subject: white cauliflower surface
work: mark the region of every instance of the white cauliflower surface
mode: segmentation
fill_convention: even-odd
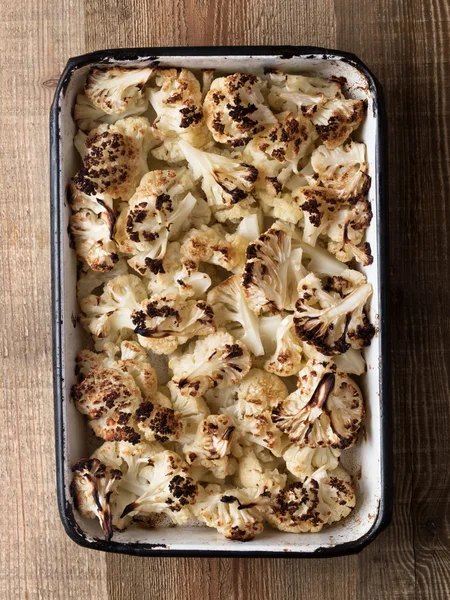
[[[71,491],[75,507],[83,517],[98,520],[107,541],[117,532],[138,523],[154,526],[162,516],[176,526],[192,521],[214,528],[226,538],[246,543],[269,527],[296,534],[315,532],[348,516],[357,501],[356,481],[341,465],[349,448],[356,445],[366,412],[358,379],[365,371],[364,351],[377,331],[369,318],[372,287],[360,269],[374,262],[365,234],[373,216],[368,196],[370,182],[365,144],[352,138],[365,116],[364,102],[345,97],[346,80],[267,71],[263,74],[202,72],[196,74],[184,68],[129,68],[105,66],[91,71],[75,104],[74,119],[78,128],[74,143],[81,157],[81,166],[70,182],[68,195],[72,213],[68,230],[79,265],[77,295],[80,307],[79,321],[90,339],[77,356],[72,399],[101,445],[74,465]],[[156,376],[163,360],[166,375]]]

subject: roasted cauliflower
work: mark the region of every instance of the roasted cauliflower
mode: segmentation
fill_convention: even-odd
[[[278,428],[289,436],[291,443],[300,447],[306,447],[317,448],[330,446],[337,449],[346,449],[355,443],[364,413],[364,407],[361,393],[356,383],[343,372],[337,369],[336,365],[331,362],[321,362],[316,359],[311,359],[298,375],[297,390],[279,402],[272,412],[272,419]]]
[[[235,147],[245,145],[255,135],[268,126],[276,123],[276,118],[270,109],[265,105],[263,93],[266,83],[256,75],[238,73],[224,77],[218,78],[213,81],[204,101],[204,108],[207,125],[215,141],[231,145]]]
[[[365,144],[353,138],[366,113],[366,102],[348,97],[345,78],[290,74],[266,68],[260,75],[176,68],[103,66],[92,70],[74,104],[75,144],[82,166],[68,183],[70,241],[77,255],[79,322],[90,336],[90,346],[78,353],[71,398],[102,445],[73,466],[72,499],[81,516],[98,520],[106,538],[138,522],[143,527],[205,523],[230,540],[247,541],[262,533],[265,522],[286,533],[316,532],[348,515],[356,503],[352,478],[339,464],[353,464],[352,448],[360,436],[366,407],[356,378],[366,372],[365,351],[376,331],[369,318],[376,310],[376,303],[370,308],[372,251],[365,236],[372,219],[369,167]]]
[[[243,378],[250,369],[251,365],[250,355],[245,345],[222,329],[218,332],[198,341],[181,356],[176,356],[169,360],[169,367],[173,372],[173,380],[183,395],[196,396],[202,396],[208,390],[216,387],[221,388],[235,384]]]

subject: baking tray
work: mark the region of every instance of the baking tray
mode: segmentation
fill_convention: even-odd
[[[382,89],[368,68],[353,54],[323,48],[298,46],[249,46],[244,47],[145,48],[104,50],[69,59],[59,81],[50,113],[52,275],[53,317],[53,363],[58,505],[63,525],[70,538],[82,546],[98,550],[144,556],[210,556],[323,557],[355,553],[361,550],[385,528],[391,519],[393,493],[392,488],[390,362],[388,336],[388,264],[386,130],[386,118]],[[78,167],[73,141],[75,127],[71,114],[75,99],[90,68],[107,64],[185,67],[191,69],[214,68],[221,72],[262,72],[263,67],[278,68],[291,72],[344,76],[348,82],[347,95],[367,99],[367,117],[357,136],[367,144],[369,167],[372,184],[369,195],[374,215],[367,237],[372,247],[375,262],[363,271],[374,288],[369,315],[378,332],[365,354],[368,370],[361,380],[367,411],[363,435],[355,448],[344,453],[345,463],[357,477],[357,506],[348,519],[313,534],[288,534],[266,527],[264,533],[251,542],[240,543],[227,540],[214,530],[203,527],[187,527],[147,529],[132,528],[115,535],[112,541],[103,541],[98,523],[82,517],[75,511],[69,491],[72,464],[89,454],[86,423],[71,401],[70,390],[75,380],[74,372],[75,356],[83,345],[84,334],[76,321],[78,310],[75,292],[76,280],[76,256],[70,247],[67,231],[70,209],[67,203],[67,183]]]

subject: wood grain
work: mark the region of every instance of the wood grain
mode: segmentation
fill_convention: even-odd
[[[450,364],[448,202],[450,187],[450,67],[447,53],[450,43],[450,10],[448,0],[319,0],[312,2],[289,0],[212,0],[118,0],[114,2],[69,0],[3,0],[0,45],[0,216],[1,228],[0,346],[2,351],[0,378],[0,501],[3,511],[0,551],[0,599],[131,600],[222,600],[368,599],[373,600],[448,600],[450,596],[449,506],[450,472],[447,464],[450,453],[449,368]],[[57,77],[69,56],[104,47],[168,45],[277,44],[319,44],[355,52],[374,70],[385,88],[389,117],[390,225],[392,297],[392,348],[394,400],[396,501],[393,525],[360,555],[329,560],[212,559],[142,559],[89,552],[74,545],[63,532],[56,509],[54,477],[51,370],[49,213],[47,116]]]

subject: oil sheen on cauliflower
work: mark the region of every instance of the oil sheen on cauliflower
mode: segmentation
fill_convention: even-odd
[[[227,387],[236,383],[245,377],[251,366],[251,358],[246,346],[241,342],[233,338],[230,334],[223,330],[219,330],[218,332],[198,341],[181,356],[176,356],[169,360],[169,367],[173,372],[173,380],[183,395],[192,396],[201,396],[210,389]]]
[[[302,447],[320,448],[330,446],[337,449],[344,449],[350,447],[356,442],[360,426],[365,412],[361,393],[355,382],[331,362],[322,362],[316,359],[311,359],[299,373],[297,385],[298,389],[281,401],[272,411],[272,417],[275,424],[283,433],[287,434],[292,444]]]

